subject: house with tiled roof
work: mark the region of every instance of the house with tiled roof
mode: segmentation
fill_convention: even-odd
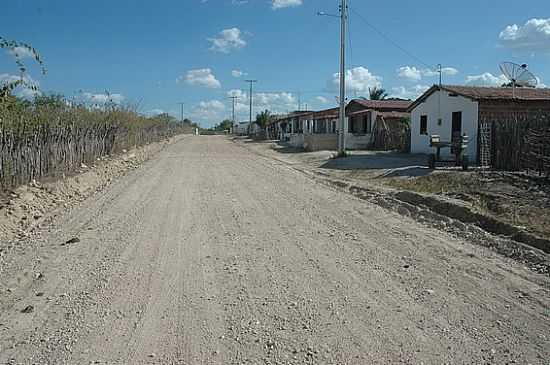
[[[470,161],[482,162],[480,157],[491,154],[491,124],[506,120],[525,121],[540,115],[550,115],[550,89],[530,88],[492,87],[483,87],[440,85],[434,85],[410,105],[408,110],[411,114],[411,153],[433,153],[430,143],[430,136],[439,135],[442,141],[450,141],[466,134],[469,140],[468,151]],[[448,149],[441,151],[443,155],[448,155],[452,152]]]
[[[391,149],[404,147],[397,145],[403,143],[387,143],[390,141],[376,141],[377,132],[383,129],[385,138],[399,134],[401,130],[400,126],[402,121],[409,119],[410,115],[408,111],[412,101],[398,99],[378,100],[354,99],[348,103],[346,108],[347,126],[346,147],[350,149],[365,149],[370,148],[381,149]]]

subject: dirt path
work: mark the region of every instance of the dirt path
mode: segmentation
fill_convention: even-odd
[[[188,138],[166,148],[154,158],[27,239],[25,252],[3,258],[0,269],[0,363],[47,364],[390,364],[400,363],[421,364],[519,363],[547,364],[550,357],[550,280],[492,252],[322,185],[280,162],[261,157],[219,136]],[[81,241],[63,244],[74,236]]]

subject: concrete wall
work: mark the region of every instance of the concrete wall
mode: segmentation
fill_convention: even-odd
[[[452,128],[452,112],[462,112],[462,134],[466,133],[469,137],[468,155],[471,161],[476,161],[477,157],[478,119],[479,114],[478,107],[478,103],[469,99],[460,96],[452,97],[445,91],[436,91],[423,102],[414,109],[411,114],[411,153],[433,153],[434,149],[430,147],[430,135],[440,135],[442,141],[450,141]],[[422,115],[427,115],[428,119],[427,130],[427,135],[420,134],[420,119]],[[448,157],[450,154],[450,149],[443,149],[442,155]],[[441,116],[442,121],[440,126],[438,120]]]
[[[355,134],[347,133],[346,136],[346,147],[347,149],[356,150],[363,150],[367,149],[371,138],[371,134]]]
[[[294,133],[289,135],[289,142],[290,146],[297,148],[304,148],[304,134],[300,133]]]
[[[308,134],[304,136],[303,146],[305,150],[311,152],[315,151],[328,150],[337,150],[337,146],[338,142],[337,138],[337,134]]]

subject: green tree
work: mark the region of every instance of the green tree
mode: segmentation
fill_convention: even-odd
[[[374,88],[369,88],[369,99],[372,100],[384,100],[386,99],[388,95],[385,89],[377,87],[372,87]]]
[[[265,129],[269,123],[272,118],[272,115],[270,111],[268,110],[266,110],[262,112],[258,114],[257,114],[255,123],[261,127],[263,129]]]
[[[224,120],[213,128],[217,131],[224,131],[229,130],[232,128],[233,124],[231,120],[225,119],[227,120]]]

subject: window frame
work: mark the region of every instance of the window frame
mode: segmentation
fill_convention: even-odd
[[[422,135],[428,135],[428,115],[421,115],[420,118],[420,129],[419,134]]]

